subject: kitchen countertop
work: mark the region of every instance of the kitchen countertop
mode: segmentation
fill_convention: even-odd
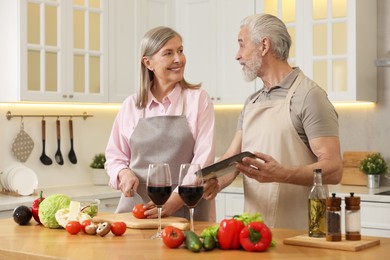
[[[377,193],[390,190],[390,186],[382,186],[378,188],[374,189],[369,189],[364,186],[356,186],[337,184],[339,185],[328,185],[329,194],[334,193],[338,196],[343,198],[349,196],[351,192],[354,192],[354,196],[360,196],[362,201],[379,202],[386,203],[390,203],[390,195],[375,195]],[[242,194],[243,190],[242,177],[237,177],[229,186],[222,190],[222,192],[231,193],[237,193]]]
[[[86,185],[61,186],[42,188],[37,189],[33,195],[28,196],[10,195],[4,192],[0,193],[0,211],[12,210],[20,205],[24,205],[31,206],[34,200],[39,197],[40,190],[44,191],[43,192],[43,196],[46,197],[53,194],[65,194],[69,196],[73,199],[82,199],[89,198],[100,199],[104,199],[120,197],[121,192],[113,189],[111,187],[103,185],[104,186],[100,186],[89,184],[84,184]]]
[[[27,259],[63,259],[74,260],[81,259],[85,260],[92,259],[96,260],[103,259],[169,259],[173,260],[192,259],[199,259],[203,256],[209,259],[252,259],[256,258],[267,259],[351,259],[355,260],[362,259],[386,259],[390,250],[390,238],[372,238],[380,240],[380,244],[357,252],[289,245],[282,244],[284,239],[306,233],[303,230],[272,229],[273,238],[276,242],[276,246],[269,249],[265,252],[253,253],[240,250],[221,250],[217,249],[207,252],[194,253],[189,251],[182,246],[177,249],[170,249],[165,246],[162,241],[148,239],[157,231],[153,229],[128,229],[123,236],[115,237],[110,233],[104,237],[82,234],[70,235],[63,229],[49,229],[31,222],[25,226],[19,226],[11,218],[6,219],[0,219],[0,259],[12,259],[16,260]],[[204,228],[216,224],[208,222],[195,222],[195,230],[198,235]]]

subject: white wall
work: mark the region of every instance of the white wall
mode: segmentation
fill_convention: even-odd
[[[49,107],[23,106],[12,104],[0,103],[0,171],[12,163],[17,161],[11,150],[13,141],[20,130],[21,118],[16,117],[9,120],[6,119],[6,114],[8,110],[15,114],[48,114],[52,115],[63,114],[81,114],[85,112],[94,116],[85,120],[82,118],[73,118],[74,136],[74,148],[78,161],[76,165],[71,164],[68,158],[68,154],[70,149],[70,141],[68,123],[69,118],[60,118],[61,124],[61,151],[64,158],[64,165],[58,165],[55,161],[54,156],[57,150],[56,127],[56,118],[45,118],[46,122],[46,154],[53,160],[53,164],[49,166],[43,165],[39,159],[42,153],[41,128],[41,117],[35,118],[23,118],[25,131],[30,135],[35,144],[32,152],[25,165],[31,168],[37,173],[40,187],[63,185],[83,184],[92,182],[89,164],[94,154],[104,152],[105,148],[111,129],[112,123],[117,112],[117,108],[113,108],[104,106],[100,107],[73,107],[53,106]]]

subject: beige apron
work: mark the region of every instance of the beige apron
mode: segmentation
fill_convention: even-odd
[[[248,150],[262,152],[270,155],[281,164],[285,166],[294,166],[310,164],[316,161],[316,157],[308,148],[300,138],[292,123],[290,115],[290,104],[292,96],[304,76],[301,72],[291,87],[285,99],[279,100],[270,100],[263,102],[251,103],[246,106],[243,124],[243,130],[242,151]],[[311,187],[282,183],[260,183],[253,179],[244,176],[244,181],[245,203],[244,207],[246,212],[254,213],[258,212],[263,216],[267,225],[278,228],[307,229],[308,225],[308,196]]]
[[[189,127],[187,119],[184,115],[178,116],[160,116],[144,118],[144,110],[143,114],[135,128],[130,140],[131,154],[130,169],[135,172],[140,182],[137,192],[142,198],[144,203],[150,201],[146,188],[146,181],[149,163],[168,163],[170,167],[173,186],[174,190],[178,184],[180,164],[185,163],[190,163],[194,155],[193,150],[195,143],[194,139]],[[203,199],[195,206],[194,216],[194,220],[209,221],[210,202]],[[126,197],[122,194],[116,212],[129,212],[133,209],[134,202],[133,198]],[[175,212],[174,216],[189,218],[189,209],[185,206]],[[184,113],[184,101],[183,103],[183,115]]]

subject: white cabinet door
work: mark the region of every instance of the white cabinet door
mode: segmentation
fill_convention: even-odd
[[[254,92],[255,88],[255,83],[246,83],[243,78],[241,72],[241,68],[235,57],[238,47],[237,37],[240,29],[240,21],[248,15],[254,14],[255,10],[255,0],[181,0],[176,2],[176,27],[178,31],[183,37],[184,52],[187,58],[187,62],[185,76],[188,81],[195,83],[201,82],[203,87],[209,94],[216,104],[243,104],[248,95]]]
[[[354,0],[342,0],[338,1],[328,0],[317,1],[295,0],[288,1],[277,0],[273,1],[258,1],[257,10],[262,13],[269,13],[277,16],[284,21],[292,37],[293,42],[289,60],[292,65],[300,67],[304,73],[326,90],[331,101],[345,102],[354,101],[376,101],[377,89],[376,68],[373,63],[377,56],[376,35],[377,30],[376,25],[377,8],[376,1]]]
[[[109,1],[110,18],[109,25],[109,51],[110,55],[109,78],[110,85],[109,90],[109,102],[118,103],[123,102],[126,97],[138,91],[138,86],[140,59],[140,51],[139,46],[142,38],[146,31],[154,27],[161,26],[173,26],[174,18],[174,4],[172,0],[138,0],[134,1],[124,0]]]
[[[61,0],[57,1],[41,0],[4,0],[1,7],[2,12],[10,14],[2,17],[0,28],[0,32],[10,39],[11,45],[5,44],[0,45],[1,52],[10,52],[0,62],[2,67],[7,69],[1,81],[7,83],[0,85],[1,92],[6,94],[0,96],[0,101],[38,101],[61,102],[108,102],[108,96],[108,1],[69,1]]]

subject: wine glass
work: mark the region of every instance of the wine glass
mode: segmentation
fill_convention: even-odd
[[[194,231],[194,225],[193,220],[194,208],[198,203],[202,197],[204,189],[203,184],[203,179],[200,168],[200,164],[181,164],[180,168],[179,179],[179,187],[178,189],[180,197],[189,209],[190,215],[190,219],[191,231]]]
[[[151,199],[156,206],[158,211],[158,221],[159,219],[158,232],[150,239],[161,239],[161,217],[162,207],[166,202],[169,198],[172,192],[172,183],[170,169],[168,164],[163,163],[161,164],[149,164],[147,179],[147,190],[149,198]]]

